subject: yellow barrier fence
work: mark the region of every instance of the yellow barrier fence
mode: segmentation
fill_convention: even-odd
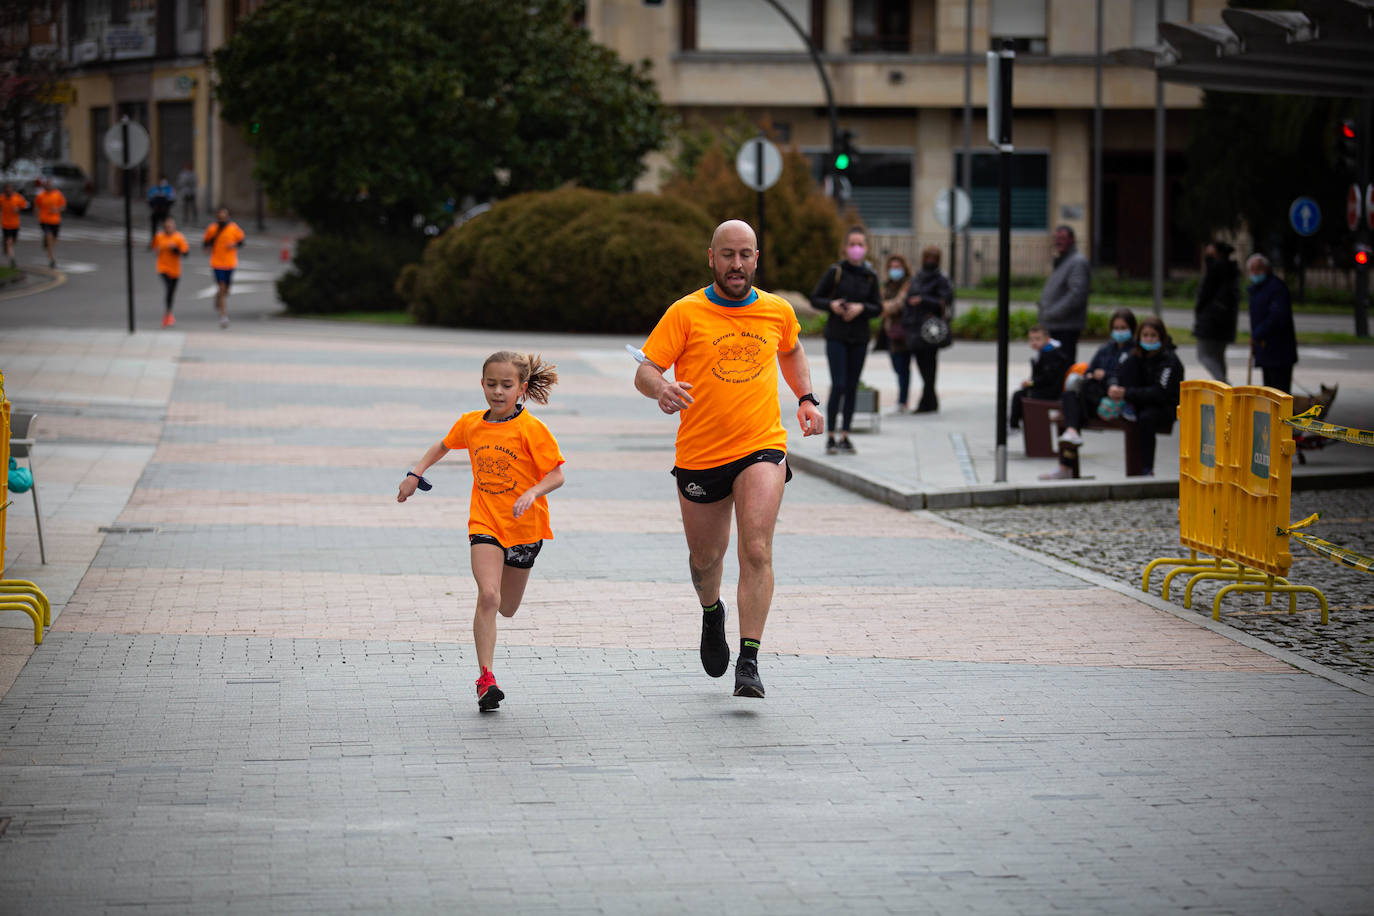
[[[38,586],[26,580],[0,579],[0,611],[14,610],[24,613],[33,621],[35,645],[42,643],[44,627],[51,625],[51,605],[46,596]],[[0,578],[5,569],[5,533],[7,520],[8,492],[7,486],[10,451],[10,426],[11,404],[5,397],[3,372],[0,372],[0,466],[5,476],[5,483],[0,485]]]
[[[1141,588],[1148,592],[1151,573],[1158,567],[1175,566],[1164,578],[1160,594],[1167,599],[1173,578],[1187,575],[1183,604],[1191,609],[1193,587],[1205,580],[1226,582],[1213,601],[1213,619],[1220,619],[1221,598],[1234,591],[1263,591],[1269,605],[1275,593],[1289,595],[1289,613],[1295,612],[1297,593],[1315,594],[1320,603],[1322,624],[1329,620],[1325,596],[1312,586],[1294,586],[1285,579],[1292,562],[1287,531],[1290,511],[1292,458],[1295,448],[1290,427],[1292,398],[1284,392],[1258,386],[1231,387],[1211,380],[1183,381],[1179,409],[1179,507],[1180,541],[1190,549],[1188,557],[1160,557],[1146,566]]]

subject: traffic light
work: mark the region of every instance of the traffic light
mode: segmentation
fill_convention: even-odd
[[[1354,172],[1358,167],[1359,140],[1356,123],[1353,119],[1343,119],[1338,126],[1337,139],[1337,149],[1340,162],[1345,169]]]
[[[1354,253],[1354,260],[1355,264],[1358,269],[1368,269],[1371,261],[1371,246],[1363,243],[1356,243]]]
[[[852,145],[853,132],[848,130],[838,132],[833,145],[833,165],[835,173],[843,173],[849,171],[857,161],[857,154]]]

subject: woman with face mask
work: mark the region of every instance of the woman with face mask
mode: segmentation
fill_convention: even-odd
[[[1161,319],[1152,315],[1141,319],[1137,335],[1136,344],[1124,366],[1119,383],[1108,387],[1107,397],[1123,401],[1133,409],[1139,426],[1139,457],[1144,476],[1153,476],[1157,434],[1171,433],[1180,398],[1180,386],[1184,376],[1184,368],[1175,353],[1173,344]]]
[[[810,296],[812,307],[829,314],[824,333],[831,379],[831,387],[827,408],[827,429],[839,431],[838,443],[833,434],[827,437],[826,454],[854,454],[855,450],[849,438],[858,385],[870,338],[870,320],[882,312],[879,278],[866,262],[868,248],[866,230],[856,226],[846,233],[843,258],[827,269]],[[836,417],[842,417],[842,422],[837,428]]]
[[[910,369],[912,354],[901,321],[902,310],[912,279],[909,265],[905,257],[899,254],[893,254],[888,257],[882,292],[883,314],[879,342],[875,349],[888,349],[892,364],[898,380],[898,395],[895,413],[906,413],[910,379]]]
[[[1084,418],[1092,416],[1105,396],[1109,387],[1120,383],[1124,369],[1133,351],[1138,320],[1129,308],[1118,308],[1112,315],[1110,321],[1110,340],[1098,348],[1076,386],[1065,391],[1061,398],[1061,411],[1065,428],[1058,440],[1078,446],[1083,444],[1081,433]],[[1040,475],[1040,479],[1067,479],[1073,476],[1072,468],[1062,463],[1055,471]]]
[[[913,413],[929,413],[938,411],[938,400],[935,388],[939,348],[920,339],[915,333],[928,318],[935,317],[950,321],[953,298],[953,288],[949,278],[940,271],[941,249],[932,245],[923,250],[920,271],[913,277],[906,301],[903,320],[907,327],[912,351],[922,378],[922,395]]]

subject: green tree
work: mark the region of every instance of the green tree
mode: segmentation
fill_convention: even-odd
[[[641,158],[665,139],[665,115],[645,65],[627,66],[575,24],[570,0],[422,0],[357,3],[352,0],[273,0],[248,17],[214,59],[223,117],[247,130],[259,154],[258,176],[272,198],[317,225],[360,217],[407,224],[416,216],[440,219],[446,200],[496,197],[573,182],[613,191],[628,188],[641,171]]]

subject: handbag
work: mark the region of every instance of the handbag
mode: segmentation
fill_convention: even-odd
[[[933,315],[926,318],[920,325],[917,335],[920,347],[927,349],[942,349],[952,345],[952,334],[948,323],[942,318]]]
[[[1096,410],[1097,415],[1103,420],[1111,420],[1120,416],[1124,405],[1123,401],[1103,396],[1099,401]]]

